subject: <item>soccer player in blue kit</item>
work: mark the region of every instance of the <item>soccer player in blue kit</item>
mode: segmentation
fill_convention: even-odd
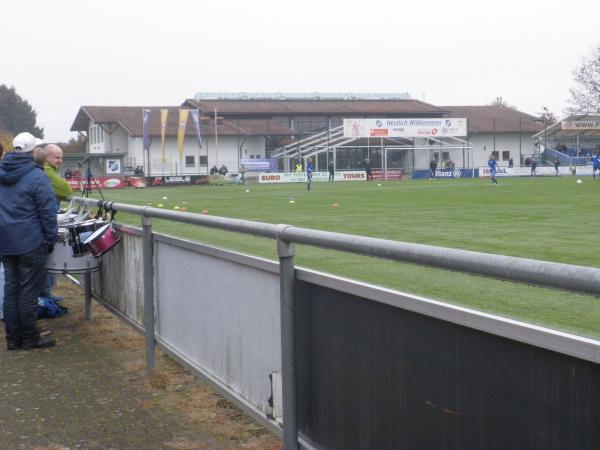
[[[498,183],[496,177],[497,168],[498,164],[496,160],[494,158],[492,154],[487,162],[491,181],[492,181],[493,184],[498,185]]]
[[[600,179],[600,151],[596,151],[598,152],[594,155],[593,155],[591,159],[593,168],[593,178],[595,181],[596,177],[596,173],[598,170],[598,176]]]
[[[306,166],[307,182],[307,190],[310,191],[311,189],[312,178],[314,169],[312,159],[308,158]]]

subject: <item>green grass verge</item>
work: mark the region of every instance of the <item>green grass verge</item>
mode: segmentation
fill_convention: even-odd
[[[597,229],[600,200],[600,183],[586,177],[581,185],[572,177],[548,178],[502,178],[498,188],[483,179],[394,181],[378,183],[314,183],[310,193],[304,184],[227,186],[200,186],[115,190],[103,192],[108,200],[133,204],[156,206],[161,203],[164,208],[185,207],[191,212],[201,212],[204,208],[212,215],[276,223],[285,223],[303,227],[403,241],[574,264],[599,267]],[[452,303],[591,337],[600,338],[600,298],[469,275],[299,245],[296,260],[298,265]],[[276,260],[275,242],[267,239],[160,220],[156,220],[154,226],[157,231]],[[139,226],[139,218],[119,213],[119,221]]]

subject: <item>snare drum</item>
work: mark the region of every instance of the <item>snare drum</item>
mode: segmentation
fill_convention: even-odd
[[[89,253],[79,257],[75,257],[73,253],[72,247],[69,242],[69,230],[65,228],[59,228],[58,239],[54,246],[54,251],[48,255],[47,266],[47,271],[53,273],[76,273],[74,274],[84,273],[88,271],[99,271],[101,262]]]
[[[90,236],[87,239],[84,243],[90,251],[95,257],[99,257],[111,249],[121,241],[118,233],[114,228],[112,224],[108,223],[96,231]]]
[[[84,244],[85,240],[93,234],[98,229],[105,225],[105,221],[89,220],[84,222],[78,223],[68,227],[69,233],[69,245],[71,246],[74,257],[79,257],[89,253],[89,249]]]

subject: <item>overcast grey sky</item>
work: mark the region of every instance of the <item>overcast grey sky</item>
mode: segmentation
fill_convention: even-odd
[[[91,2],[18,0],[3,2],[0,42],[0,84],[12,85],[38,111],[38,123],[45,128],[47,140],[66,140],[74,135],[68,132],[80,105],[176,105],[200,91],[289,92],[403,92],[436,105],[482,105],[500,96],[520,110],[534,114],[545,105],[559,115],[565,107],[572,81],[572,71],[600,40],[600,0],[580,0],[576,2],[527,0],[481,1],[426,1],[282,0],[188,1],[180,0],[135,2],[110,0]]]

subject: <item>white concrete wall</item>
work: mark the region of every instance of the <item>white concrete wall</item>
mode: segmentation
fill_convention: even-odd
[[[119,127],[113,132],[112,137],[112,153],[127,153],[128,147],[128,134],[123,128]]]
[[[519,133],[506,133],[498,134],[497,132],[495,142],[495,149],[499,154],[499,162],[500,166],[508,166],[508,159],[502,159],[502,151],[509,151],[515,166],[519,165]],[[494,148],[494,139],[491,133],[472,135],[470,142],[474,147],[475,151],[475,163],[476,167],[485,166],[490,155]],[[521,139],[521,154],[526,155],[530,155],[534,153],[534,145],[532,139],[533,133],[523,133]]]
[[[464,163],[462,149],[448,150],[450,154],[450,158],[454,161],[457,167],[480,167],[486,165],[490,155],[494,148],[494,138],[492,133],[484,133],[471,136],[468,142],[474,147],[472,154],[465,152]],[[519,133],[497,133],[495,139],[495,149],[499,154],[499,162],[500,166],[508,166],[508,158],[503,159],[502,151],[509,151],[515,166],[519,166]],[[430,145],[431,150],[415,150],[415,169],[428,169],[434,152],[439,152],[439,145]],[[532,139],[533,133],[523,133],[521,136],[521,154],[526,155],[530,155],[534,153],[534,145]],[[415,146],[420,147],[424,147],[429,146],[425,140],[416,139]],[[437,166],[443,168],[443,164]]]
[[[143,153],[143,139],[140,137],[132,137],[128,135],[127,138],[127,154],[128,156],[123,159],[122,164],[123,167],[128,166],[133,166],[134,168],[139,165],[145,166],[145,163]],[[150,175],[147,172],[147,167],[144,167],[144,171],[146,175]]]
[[[263,137],[254,136],[246,139],[242,146],[242,158],[246,159],[250,159],[252,154],[256,158],[264,158],[265,154],[265,138]]]

